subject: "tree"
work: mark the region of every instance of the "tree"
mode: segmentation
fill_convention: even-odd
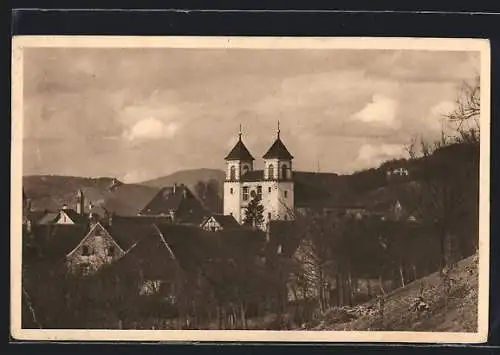
[[[222,200],[219,191],[220,189],[218,181],[214,179],[211,179],[207,181],[198,181],[195,187],[195,192],[197,196],[202,202],[206,209],[213,213],[221,213]]]
[[[264,208],[259,197],[255,195],[248,204],[245,210],[244,224],[251,226],[254,228],[261,227],[264,220],[263,214]]]
[[[458,134],[458,139],[463,142],[477,144],[479,143],[480,124],[480,79],[477,75],[472,82],[463,82],[456,100],[456,108],[445,116],[448,121],[455,125],[456,131]]]
[[[440,240],[441,264],[443,268],[453,262],[456,257],[456,250],[463,241],[457,238],[457,234],[462,234],[462,229],[472,232],[470,216],[474,220],[478,220],[479,166],[479,131],[480,93],[479,81],[477,77],[472,84],[468,83],[463,84],[456,101],[456,109],[445,116],[449,122],[457,125],[454,134],[448,135],[443,131],[440,140],[430,143],[421,137],[420,142],[420,151],[417,152],[417,140],[413,140],[408,149],[410,158],[418,169],[416,178],[419,186],[418,193],[419,209],[425,222],[434,228]],[[466,250],[462,250],[459,256],[465,257]],[[477,237],[477,233],[472,233],[473,237]],[[471,236],[462,237],[470,240]]]

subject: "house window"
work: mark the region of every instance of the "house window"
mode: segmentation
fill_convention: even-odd
[[[273,179],[274,177],[274,167],[272,164],[268,166],[268,179]]]
[[[90,250],[89,246],[85,245],[82,246],[82,252],[81,250],[82,256],[89,256],[90,254]]]
[[[233,194],[234,191],[233,188],[230,188],[230,194]]]
[[[272,189],[271,187],[268,187],[268,193],[271,193]]]
[[[286,214],[284,217],[285,222],[287,219],[288,221],[288,216]]]
[[[286,165],[282,165],[282,178],[285,179],[287,178],[287,167]]]
[[[109,246],[107,249],[107,256],[111,256],[110,257],[114,256],[115,252],[115,247],[113,246]]]
[[[236,171],[235,166],[231,166],[230,171],[230,180],[236,180]]]
[[[259,199],[262,199],[262,186],[257,186],[257,195]]]
[[[268,220],[271,220],[271,214],[272,213],[268,212]]]
[[[284,190],[284,197],[287,198],[288,196],[288,191],[286,190]]]
[[[248,187],[243,187],[243,201],[247,201],[249,196],[249,191]]]

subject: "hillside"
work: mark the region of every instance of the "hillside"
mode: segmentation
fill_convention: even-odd
[[[203,169],[184,170],[173,173],[173,174],[146,181],[139,183],[139,184],[143,185],[157,188],[161,188],[165,186],[170,186],[176,183],[182,183],[186,185],[194,192],[193,188],[197,182],[202,181],[208,181],[213,179],[219,182],[220,186],[220,191],[222,191],[222,185],[225,178],[225,174],[223,170],[215,169],[201,168]]]
[[[124,184],[110,177],[92,178],[51,175],[33,175],[23,177],[23,186],[27,195],[32,200],[32,206],[34,210],[41,210],[45,209],[54,211],[60,209],[63,204],[67,204],[71,207],[76,204],[76,194],[78,189],[82,189],[86,197],[87,201],[91,201],[95,205],[102,206],[115,213],[128,215],[137,213],[137,210],[141,208],[157,193],[158,189],[152,187],[135,184]]]
[[[374,300],[357,307],[345,307],[331,310],[318,325],[308,328],[314,330],[360,331],[379,330],[413,331],[466,332],[473,332],[477,331],[478,283],[478,277],[477,254],[461,261],[451,270],[450,275],[452,280],[447,305],[445,301],[445,294],[442,279],[438,273],[434,273],[392,292],[385,297],[383,316],[383,323],[378,301]],[[419,311],[413,308],[420,294],[429,309]]]

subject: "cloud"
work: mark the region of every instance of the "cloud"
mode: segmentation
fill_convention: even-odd
[[[404,145],[400,144],[382,144],[378,145],[370,144],[364,144],[359,148],[357,161],[360,165],[367,166],[376,166],[384,161],[397,158],[402,158],[406,153]]]
[[[428,115],[424,119],[424,123],[427,127],[433,131],[440,131],[444,128],[443,126],[445,115],[451,112],[456,108],[456,104],[454,102],[445,100],[440,102],[432,107],[429,111]]]
[[[353,115],[353,119],[366,123],[371,123],[393,128],[398,128],[401,124],[397,118],[398,102],[386,96],[375,94],[372,99],[372,102],[368,103],[364,108]]]
[[[135,183],[145,181],[147,180],[156,177],[149,174],[144,171],[133,170],[128,172],[123,176],[121,180],[125,183]]]
[[[151,139],[168,138],[172,137],[177,133],[178,129],[178,124],[173,122],[165,123],[158,119],[154,118],[147,118],[141,120],[137,122],[128,130],[124,131],[124,136],[127,140],[131,141],[141,139]]]

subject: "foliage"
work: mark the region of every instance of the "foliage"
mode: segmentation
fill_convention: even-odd
[[[220,213],[222,209],[222,199],[220,195],[220,185],[218,181],[214,179],[211,179],[207,181],[198,181],[195,187],[195,193],[202,202],[205,208],[212,213]]]
[[[264,220],[263,214],[264,210],[264,207],[261,202],[260,198],[256,194],[250,201],[247,206],[245,210],[244,223],[246,225],[254,227],[252,228],[257,228],[261,226]]]

